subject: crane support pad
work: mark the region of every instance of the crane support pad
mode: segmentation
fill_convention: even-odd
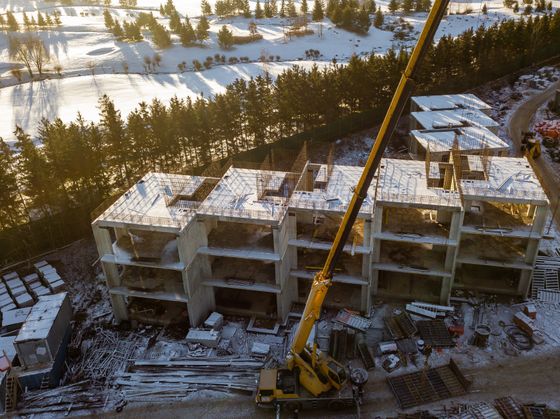
[[[418,371],[413,373],[387,378],[388,383],[392,391],[396,398],[400,408],[404,409],[449,398],[460,396],[466,394],[471,384],[462,374],[453,360],[449,364],[444,366],[429,369],[425,371]]]

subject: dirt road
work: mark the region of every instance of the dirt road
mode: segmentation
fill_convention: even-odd
[[[512,140],[516,155],[521,155],[520,149],[523,132],[528,131],[530,123],[538,109],[544,104],[553,99],[556,90],[560,88],[560,81],[557,81],[543,91],[534,95],[524,102],[512,113],[508,122],[507,133]],[[540,179],[551,204],[553,210],[560,200],[560,177],[543,157],[532,162],[534,170]],[[560,213],[556,212],[555,220],[557,225],[560,225]]]
[[[465,375],[474,381],[470,394],[453,401],[460,402],[492,401],[496,397],[511,396],[526,403],[532,401],[554,403],[560,408],[558,392],[560,388],[560,348],[540,357],[528,356],[502,358],[494,363],[464,370]],[[219,418],[274,418],[273,412],[260,410],[255,407],[251,397],[242,396],[214,399],[202,396],[190,402],[159,406],[151,406],[140,408],[127,406],[119,417],[133,419],[186,418],[208,419]],[[396,414],[397,408],[396,402],[385,381],[385,374],[380,371],[366,386],[365,402],[362,413],[363,418],[383,417]],[[300,413],[300,418],[321,418],[325,417],[352,418],[356,416],[336,414],[329,412]],[[449,406],[452,400],[425,405],[421,409],[432,409],[440,407],[445,403]]]

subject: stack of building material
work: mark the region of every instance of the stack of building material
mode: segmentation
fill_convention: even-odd
[[[28,307],[33,306],[34,302],[33,298],[29,294],[26,287],[24,283],[16,272],[13,272],[8,274],[3,277],[4,283],[8,292],[16,306],[20,308],[24,307]]]
[[[537,256],[535,267],[532,276],[532,281],[531,298],[538,298],[539,290],[546,290],[559,291],[560,289],[558,274],[560,267],[560,257]]]
[[[14,368],[14,372],[21,388],[35,389],[40,388],[46,383],[53,385],[59,382],[64,365],[66,354],[66,349],[71,333],[70,322],[72,318],[72,310],[70,300],[67,293],[58,294],[41,297],[38,302],[34,305],[15,339],[14,344],[22,367]]]
[[[39,297],[51,294],[50,289],[42,284],[39,276],[36,272],[28,275],[22,279],[31,295],[37,300]]]
[[[26,308],[15,309],[6,311],[2,313],[2,333],[7,333],[11,332],[15,330],[19,330],[25,321],[31,311],[31,307],[24,307]]]
[[[52,293],[56,293],[61,291],[65,289],[65,284],[64,282],[54,267],[44,261],[41,261],[34,265],[39,275],[42,279],[45,286],[49,288]]]
[[[434,319],[438,317],[444,317],[448,314],[453,312],[454,308],[450,306],[437,305],[421,302],[415,302],[406,305],[406,310],[411,313],[430,318]]]
[[[4,283],[0,282],[0,310],[3,312],[15,309],[16,307],[9,293],[8,292],[6,285]]]

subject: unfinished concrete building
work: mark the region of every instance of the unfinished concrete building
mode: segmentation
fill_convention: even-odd
[[[454,287],[496,294],[508,294],[526,297],[528,293],[532,274],[546,220],[549,204],[546,196],[528,161],[524,158],[494,158],[481,156],[461,155],[459,161],[455,161],[457,180],[463,201],[464,219],[461,228],[461,236],[457,261]]]
[[[489,105],[473,94],[449,94],[447,95],[415,96],[411,98],[411,112],[452,110],[465,109],[477,109],[488,115],[490,115],[492,109],[490,105]]]
[[[458,109],[435,111],[415,112],[411,112],[410,125],[410,130],[426,130],[439,129],[462,128],[473,126],[476,127],[483,127],[489,130],[494,134],[498,134],[499,124],[486,114],[478,109],[466,108],[468,109]]]
[[[373,257],[372,270],[374,294],[386,297],[395,297],[409,299],[421,298],[428,301],[446,304],[452,287],[462,214],[461,200],[454,181],[453,164],[438,162],[431,163],[411,160],[383,159],[379,171],[373,223]]]
[[[202,246],[198,248],[197,256],[188,268],[192,288],[203,288],[208,299],[203,304],[206,308],[226,313],[251,315],[258,314],[265,317],[282,318],[286,316],[295,297],[295,289],[287,284],[289,275],[288,238],[288,225],[287,220],[288,202],[301,174],[269,170],[247,169],[231,166],[198,209],[198,222]]]
[[[314,275],[321,269],[363,168],[334,164],[332,148],[326,164],[309,162],[305,146],[291,168],[281,172],[273,167],[272,158],[260,164],[227,164],[209,177],[149,173],[93,221],[93,229],[117,321],[128,320],[165,323],[171,320],[197,325],[212,311],[271,319],[285,319],[295,303],[305,303]],[[473,95],[431,98],[414,98],[412,106],[427,112],[413,112],[413,120],[425,129],[411,132],[417,147],[411,152],[418,160],[383,159],[365,200],[339,262],[325,304],[331,307],[347,307],[367,313],[374,297],[416,299],[446,304],[453,289],[520,296],[527,296],[549,203],[527,159],[502,157],[508,146],[485,126],[498,127],[486,114],[487,106]]]
[[[166,322],[171,318],[179,321],[189,319],[197,322],[206,314],[206,306],[202,303],[211,298],[211,290],[192,286],[188,276],[187,268],[192,262],[205,237],[200,231],[200,223],[196,222],[196,209],[219,179],[158,173],[148,173],[96,219],[92,225],[116,320],[136,320],[150,322]]]
[[[508,144],[491,131],[484,127],[469,126],[469,127],[413,130],[410,132],[409,153],[412,158],[418,160],[430,159],[432,161],[448,162],[454,144],[457,142],[458,146],[462,153],[480,155],[485,154],[495,156],[506,156],[510,153]]]
[[[230,167],[221,178],[172,175],[153,173],[147,175],[94,221],[93,228],[116,319],[156,322],[168,318],[196,325],[211,311],[284,319],[294,302],[304,302],[314,275],[322,266],[362,170],[358,167],[306,162],[303,168],[290,172]],[[335,273],[333,286],[325,304],[332,307],[347,307],[366,312],[374,296],[416,299],[447,303],[453,288],[523,296],[527,294],[548,208],[546,196],[526,159],[462,154],[456,146],[448,162],[383,159]]]

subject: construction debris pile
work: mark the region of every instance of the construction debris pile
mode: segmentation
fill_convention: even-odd
[[[471,404],[463,403],[454,403],[450,406],[445,406],[432,412],[424,410],[406,414],[400,414],[389,419],[437,419],[441,418],[458,419],[531,419],[551,419],[560,417],[560,411],[549,407],[545,404],[533,403],[521,403],[509,396],[494,399],[493,403],[489,402],[479,402]]]

